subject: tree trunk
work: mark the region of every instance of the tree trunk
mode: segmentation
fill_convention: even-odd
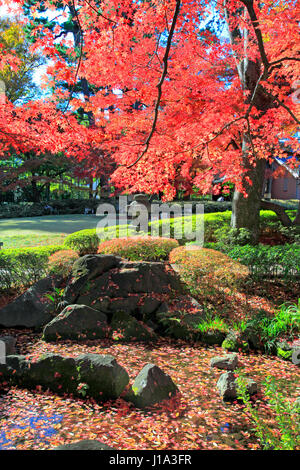
[[[36,203],[40,203],[40,196],[41,194],[37,186],[37,184],[35,180],[33,180],[31,181],[32,195],[32,202]]]
[[[264,178],[266,164],[265,160],[260,159],[256,161],[256,166],[250,166],[247,154],[247,143],[245,135],[243,144],[244,160],[244,167],[248,169],[246,175],[252,181],[251,185],[244,180],[243,181],[243,185],[246,191],[248,197],[244,197],[243,193],[236,190],[234,192],[232,203],[232,208],[231,227],[239,229],[244,228],[249,230],[251,234],[251,242],[254,244],[258,244],[259,234],[260,216],[261,200]]]

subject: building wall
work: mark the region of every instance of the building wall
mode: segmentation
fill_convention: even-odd
[[[272,199],[300,199],[300,187],[298,183],[298,191],[297,188],[297,181],[286,169],[284,175],[281,177],[275,178],[272,180],[272,184],[271,195]],[[298,181],[299,183],[299,178]]]

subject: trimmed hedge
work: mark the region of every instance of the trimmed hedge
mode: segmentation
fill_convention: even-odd
[[[6,249],[0,250],[0,289],[3,291],[18,287],[25,287],[30,285],[47,275],[48,269],[48,259],[50,255],[62,249],[62,246],[56,245],[50,245],[50,246],[16,249]]]
[[[180,240],[180,244],[184,244],[190,241],[187,235],[195,232],[197,225],[201,227],[201,223],[202,215],[192,215],[185,217],[179,217],[172,219],[155,221],[149,223],[149,234],[151,230],[151,235],[157,236],[160,235],[169,236],[173,239],[176,233],[182,234],[182,239]],[[207,213],[204,214],[204,242],[216,242],[217,238],[216,231],[223,227],[230,227],[231,217],[231,211],[223,211],[225,212]],[[262,232],[267,226],[274,226],[274,223],[278,221],[277,215],[271,211],[260,211],[260,218],[261,228]],[[164,234],[163,231],[163,227],[168,228],[168,224],[170,224],[170,235]],[[291,210],[286,212],[289,216],[294,217],[297,211]],[[185,228],[186,233],[183,232]]]
[[[151,261],[158,261],[167,259],[170,252],[179,245],[177,240],[160,237],[136,237],[132,238],[125,237],[121,238],[116,238],[111,240],[103,241],[99,246],[98,253],[105,254],[114,254],[133,261],[138,261],[142,260]]]
[[[75,232],[71,234],[66,237],[64,243],[64,247],[72,249],[76,251],[81,255],[96,253],[101,240],[109,240],[113,239],[117,237],[126,237],[130,236],[133,232],[129,225],[116,225],[118,226],[93,229],[88,229]]]
[[[96,232],[96,229],[88,229],[84,230],[78,231],[67,236],[64,241],[64,248],[68,248],[78,252],[81,255],[96,253],[98,248],[99,243],[99,239]]]
[[[196,294],[206,288],[213,291],[219,287],[231,287],[236,286],[247,279],[250,270],[245,266],[226,255],[215,250],[203,248],[192,248],[180,247],[173,250],[169,256],[170,263],[178,265],[180,275],[191,291]]]
[[[14,203],[10,202],[1,203],[0,208],[0,218],[8,218],[31,217],[49,215],[49,210],[44,208],[47,204],[52,207],[55,214],[84,214],[85,208],[90,208],[95,212],[100,203],[107,202],[116,205],[116,200],[113,198],[102,198],[100,199],[69,199],[44,201],[39,203],[25,202]]]

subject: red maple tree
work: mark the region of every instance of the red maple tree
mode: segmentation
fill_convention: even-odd
[[[65,33],[60,37],[60,25],[53,32],[40,25],[33,30],[36,40],[33,47],[42,49],[53,64],[47,69],[55,92],[50,101],[40,104],[33,103],[19,115],[12,110],[12,118],[0,123],[1,135],[18,133],[17,146],[34,145],[37,150],[56,147],[82,159],[87,146],[99,146],[114,158],[118,166],[112,178],[116,188],[133,192],[163,193],[166,200],[172,199],[180,188],[190,193],[195,186],[204,193],[210,191],[216,173],[235,184],[232,226],[250,228],[254,241],[258,238],[259,210],[268,207],[275,211],[286,225],[300,222],[300,210],[293,223],[281,208],[261,200],[266,163],[275,157],[286,156],[285,149],[292,149],[294,157],[288,160],[290,166],[298,165],[299,141],[295,136],[299,125],[298,100],[292,99],[299,73],[298,26],[299,10],[297,0],[285,1],[224,0],[220,2],[176,0],[131,2],[133,1],[63,0],[58,3],[51,1],[33,3],[32,10],[37,10],[40,5],[51,10],[71,11],[80,33],[76,45]],[[87,100],[72,91],[67,97],[58,86],[62,81],[68,83],[71,89],[82,78],[95,87],[96,92]],[[72,116],[72,111],[80,107],[93,114],[94,122],[90,128],[81,127]],[[64,54],[66,50],[76,58],[76,65],[71,67]],[[55,104],[63,98],[68,100],[67,109],[61,110]],[[15,136],[3,138],[2,146],[12,145]],[[31,125],[36,111],[43,117]],[[103,112],[110,108],[108,120]],[[59,36],[61,48],[56,47]]]

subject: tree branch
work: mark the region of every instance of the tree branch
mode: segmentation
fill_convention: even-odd
[[[270,210],[276,213],[276,214],[284,226],[288,227],[293,225],[293,223],[285,211],[285,208],[277,204],[270,201],[262,200],[261,203],[261,209]]]
[[[154,113],[154,117],[151,130],[145,142],[145,148],[135,161],[126,168],[130,168],[137,164],[146,153],[148,151],[149,145],[155,131],[158,117],[159,109],[162,93],[162,86],[166,77],[168,68],[168,61],[171,45],[172,39],[174,34],[175,28],[179,13],[181,4],[181,0],[176,0],[176,5],[175,10],[173,16],[172,23],[168,37],[167,42],[165,53],[163,59],[163,69],[161,77],[157,85],[158,93]]]

